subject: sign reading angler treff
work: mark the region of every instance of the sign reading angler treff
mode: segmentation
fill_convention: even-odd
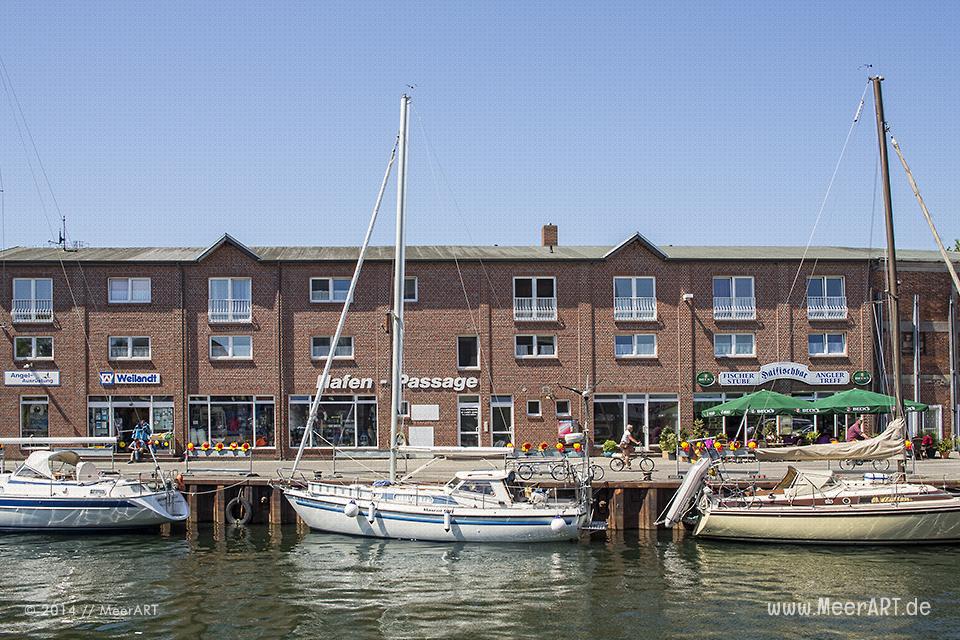
[[[101,386],[126,385],[157,385],[161,384],[161,377],[159,372],[141,373],[119,372],[102,371],[98,373]]]
[[[14,370],[14,371],[4,371],[4,384],[7,386],[60,386],[60,372],[56,370]]]
[[[761,366],[759,371],[751,372],[720,372],[718,378],[719,384],[726,386],[757,386],[773,380],[784,379],[792,379],[812,385],[841,385],[849,383],[850,377],[849,372],[843,371],[812,371],[804,364],[789,362],[778,362]]]

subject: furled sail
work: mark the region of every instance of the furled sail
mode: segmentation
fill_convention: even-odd
[[[758,460],[767,461],[804,461],[845,460],[849,459],[862,460],[870,460],[885,459],[900,456],[904,453],[904,430],[905,422],[903,418],[897,418],[890,423],[884,432],[873,438],[851,442],[770,448],[759,448],[754,451]]]

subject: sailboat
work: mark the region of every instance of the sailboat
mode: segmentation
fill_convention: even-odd
[[[405,243],[404,232],[409,96],[401,97],[400,129],[397,144],[387,168],[361,250],[332,344],[338,344],[393,162],[397,158],[397,203],[393,311],[391,315],[392,363],[389,479],[369,484],[342,485],[317,481],[298,487],[294,478],[308,436],[317,419],[321,397],[327,385],[332,361],[332,350],[318,379],[316,396],[312,403],[289,483],[283,489],[286,498],[309,528],[320,531],[379,538],[408,539],[444,542],[542,542],[577,538],[589,519],[590,490],[589,473],[578,474],[578,483],[571,497],[519,485],[513,473],[502,470],[460,471],[444,486],[411,483],[397,479],[398,439],[403,355]],[[505,448],[475,449],[479,456],[504,456]]]
[[[669,528],[681,522],[691,524],[695,536],[705,538],[796,543],[818,543],[879,544],[960,542],[960,498],[934,486],[906,481],[902,463],[905,457],[905,422],[901,377],[897,270],[884,116],[880,75],[871,78],[874,91],[886,221],[890,336],[893,345],[892,368],[895,403],[894,417],[883,433],[872,439],[854,442],[755,450],[759,461],[820,461],[900,459],[899,472],[892,480],[887,474],[868,473],[858,480],[842,478],[829,471],[810,471],[789,467],[785,476],[773,489],[731,493],[713,490],[707,483],[709,471],[717,462],[705,457],[691,468],[666,511],[662,523]],[[902,156],[905,169],[959,291],[960,285]]]

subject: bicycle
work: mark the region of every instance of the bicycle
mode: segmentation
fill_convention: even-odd
[[[851,471],[867,463],[866,460],[849,459],[851,460],[841,460],[839,464],[841,469]],[[872,460],[872,466],[875,471],[886,471],[890,469],[890,459],[883,459],[881,460]]]
[[[579,471],[579,463],[557,463],[552,466],[550,472],[553,479],[557,481],[562,481],[575,480]],[[605,472],[601,466],[593,463],[589,465],[589,477],[591,481],[598,481],[602,479]]]
[[[632,461],[639,458],[639,463],[638,467],[640,471],[647,472],[652,472],[655,468],[655,464],[652,458],[643,453],[634,453],[628,457]],[[619,472],[625,469],[628,463],[622,452],[614,454],[609,464],[611,470]],[[631,470],[635,468],[631,466]]]

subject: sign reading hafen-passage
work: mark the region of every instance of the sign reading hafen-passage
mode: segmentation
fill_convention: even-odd
[[[726,386],[757,386],[773,380],[782,379],[792,379],[812,385],[841,385],[849,383],[850,375],[848,371],[811,371],[808,366],[800,363],[786,362],[778,362],[761,366],[759,371],[749,372],[720,372],[718,378],[719,384]]]

